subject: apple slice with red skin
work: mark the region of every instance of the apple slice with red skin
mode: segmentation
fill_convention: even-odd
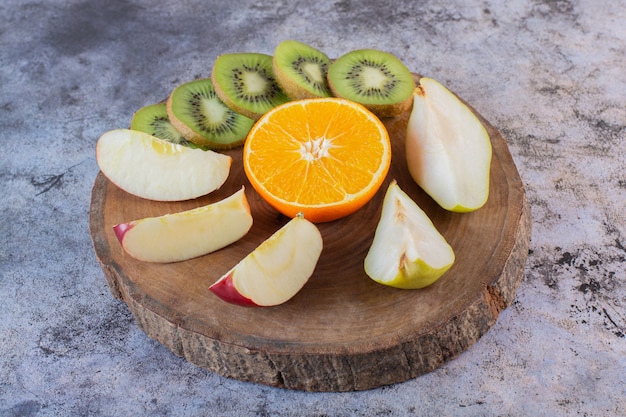
[[[251,300],[251,299],[244,296],[237,290],[233,283],[233,269],[227,274],[225,275],[217,281],[211,286],[209,288],[213,293],[226,302],[237,305],[249,307],[256,307],[260,306]]]
[[[239,191],[224,199],[208,205],[185,211],[158,217],[150,217],[116,225],[113,229],[124,250],[134,258],[142,261],[163,263],[181,261],[204,255],[222,248],[240,239],[250,230],[253,220],[243,186]]]
[[[299,292],[314,272],[323,247],[322,237],[317,227],[312,223],[299,214],[268,238],[213,284],[209,288],[215,295],[227,302],[243,306],[274,306],[286,302]]]

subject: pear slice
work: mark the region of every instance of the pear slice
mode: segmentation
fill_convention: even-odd
[[[227,246],[243,237],[249,230],[253,223],[250,208],[245,193],[244,186],[238,191],[224,199],[217,202],[189,210],[156,217],[149,217],[115,225],[113,229],[124,250],[135,259],[143,261],[163,263],[183,261],[210,253]]]
[[[367,275],[375,281],[381,284],[404,289],[413,289],[422,288],[430,285],[438,279],[451,267],[455,260],[455,255],[453,249],[435,227],[427,215],[398,185],[395,180],[390,183],[384,198],[381,215],[372,244],[364,261],[364,268]]]
[[[414,92],[413,108],[408,122],[406,138],[406,156],[410,174],[420,187],[428,194],[444,209],[456,212],[468,212],[476,210],[486,203],[489,193],[489,180],[492,151],[490,138],[484,126],[471,110],[452,93],[437,81],[431,78],[421,78]]]

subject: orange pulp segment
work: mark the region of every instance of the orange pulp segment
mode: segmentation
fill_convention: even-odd
[[[302,212],[309,221],[317,223],[331,221],[351,214],[367,203],[375,194],[385,179],[391,162],[391,147],[388,133],[383,123],[362,105],[348,100],[332,97],[293,101],[277,106],[262,116],[250,130],[243,149],[243,163],[245,172],[251,184],[263,199],[286,216],[293,217]]]

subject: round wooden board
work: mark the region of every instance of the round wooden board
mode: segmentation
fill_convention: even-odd
[[[417,186],[408,173],[403,149],[409,112],[385,121],[392,141],[392,165],[386,181],[373,199],[355,214],[337,221],[318,225],[324,240],[324,248],[315,272],[303,289],[287,303],[272,308],[245,308],[223,302],[208,291],[208,287],[288,220],[269,207],[255,192],[246,179],[241,162],[241,148],[226,152],[234,158],[229,179],[218,191],[196,200],[164,203],[139,199],[119,189],[99,173],[93,186],[90,216],[90,230],[95,251],[112,294],[125,302],[143,331],[192,363],[227,377],[269,385],[309,391],[348,391],[369,389],[410,379],[433,370],[470,347],[494,324],[500,312],[512,302],[523,275],[530,238],[531,218],[522,183],[505,141],[499,132],[476,112],[490,134],[493,147],[490,196],[484,207],[472,213],[456,214],[441,209]],[[456,261],[452,268],[432,286],[421,290],[399,290],[377,284],[364,274],[363,261],[372,241],[386,187],[393,178],[420,205],[455,250]],[[111,228],[118,223],[185,210],[220,200],[240,189],[245,184],[254,220],[253,228],[242,240],[217,252],[180,263],[156,264],[137,261],[124,253]]]

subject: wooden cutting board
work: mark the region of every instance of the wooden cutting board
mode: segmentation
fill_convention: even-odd
[[[333,222],[319,225],[324,241],[324,248],[315,272],[303,289],[286,304],[269,308],[248,308],[226,304],[207,290],[209,286],[288,220],[265,203],[253,190],[243,173],[240,148],[226,152],[233,157],[232,173],[220,190],[196,200],[164,203],[139,199],[119,189],[99,173],[93,187],[90,214],[90,230],[95,251],[112,294],[126,303],[141,329],[147,334],[190,362],[224,376],[274,386],[311,391],[344,391],[363,390],[408,380],[435,369],[472,346],[495,322],[500,312],[512,302],[524,272],[530,238],[531,218],[522,183],[505,141],[497,129],[476,112],[490,134],[493,147],[490,196],[484,207],[472,213],[458,214],[442,210],[414,183],[407,170],[404,148],[408,112],[400,117],[384,120],[392,142],[392,165],[385,183],[369,203],[353,215]],[[420,205],[454,249],[457,262],[436,284],[421,290],[399,290],[376,284],[364,274],[363,261],[372,241],[386,187],[393,178]],[[253,228],[242,240],[217,252],[184,262],[165,264],[139,262],[124,253],[111,228],[118,223],[190,209],[223,199],[245,185],[254,220]]]

